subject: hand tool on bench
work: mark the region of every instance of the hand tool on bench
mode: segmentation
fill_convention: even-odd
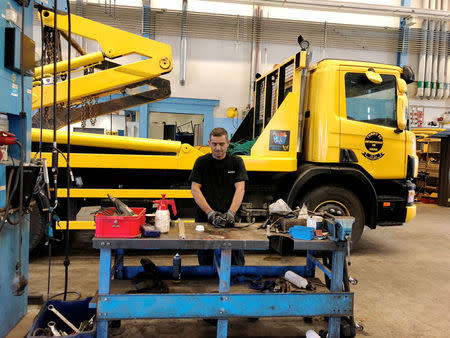
[[[185,239],[185,232],[184,221],[180,219],[178,221],[179,238],[180,239]]]
[[[48,310],[53,312],[54,313],[65,323],[75,332],[78,333],[80,332],[79,329],[78,329],[65,317],[52,305],[49,305],[47,308]]]
[[[51,331],[54,336],[61,336],[61,335],[58,331],[55,326],[56,326],[56,323],[53,321],[49,321],[51,322],[47,322],[49,323],[47,324]]]

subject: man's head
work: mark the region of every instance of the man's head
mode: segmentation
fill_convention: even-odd
[[[218,127],[219,128],[214,128],[210,133],[210,138],[208,142],[211,149],[213,158],[220,160],[224,158],[225,158],[228,147],[230,143],[228,139],[228,134],[226,130],[224,128]]]

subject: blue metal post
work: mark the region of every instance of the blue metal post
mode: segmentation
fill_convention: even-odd
[[[398,52],[397,59],[397,65],[401,67],[405,65],[407,65],[408,49],[408,43],[409,29],[407,25],[406,24],[406,18],[401,18],[400,20],[399,41],[401,46],[401,50],[402,51]],[[401,0],[401,6],[410,7],[411,5],[411,1],[409,0]]]
[[[99,278],[99,283],[98,292],[99,296],[104,295],[108,295],[110,291],[110,280],[111,258],[111,249],[105,249],[100,249],[100,255]],[[108,320],[97,320],[97,338],[107,338],[108,334]]]
[[[230,282],[231,260],[231,250],[222,250],[220,260],[219,283],[219,293],[228,293],[230,290]],[[227,329],[228,319],[219,319],[217,326],[217,338],[223,338],[227,337]],[[221,314],[223,313],[223,310],[220,310]]]
[[[343,285],[343,275],[345,252],[345,248],[344,244],[341,244],[338,250],[334,250],[332,253],[332,272],[330,290],[332,292],[341,292]],[[329,317],[329,338],[340,338],[340,324],[341,320],[340,317]]]

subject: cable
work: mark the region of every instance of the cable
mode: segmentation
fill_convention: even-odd
[[[24,100],[25,101],[24,77],[25,73],[24,68],[24,51],[25,9],[25,1],[22,2],[21,35],[20,65],[21,79],[21,110],[20,114],[21,122],[21,138],[22,142],[25,142],[25,121],[26,117],[25,106]],[[21,154],[21,165],[19,168],[20,183],[19,186],[19,218],[18,222],[19,226],[19,234],[18,261],[16,265],[16,274],[21,275],[22,257],[21,253],[23,236],[22,238],[23,203],[23,186],[24,180],[23,165],[25,160],[25,156],[23,146],[21,143],[16,141],[20,148]],[[5,213],[7,221],[11,223],[8,213]]]
[[[54,295],[49,298],[48,300],[50,300],[62,295],[69,294],[74,294],[79,295],[77,296],[79,297],[74,300],[79,300],[81,297],[81,293],[77,291],[68,291],[66,292],[61,292]],[[63,299],[66,300],[66,298]]]
[[[53,138],[52,161],[52,168],[54,188],[54,203],[53,210],[57,207],[57,186],[58,164],[58,158],[56,136],[56,124],[57,102],[57,34],[57,5],[58,1],[54,1],[54,26],[53,35],[53,67],[54,65],[53,74]],[[51,271],[51,239],[49,234],[48,239],[48,274],[47,297],[47,301],[49,298],[50,291]],[[50,211],[49,214],[49,223],[53,222],[52,215],[53,211]],[[44,75],[43,70],[41,73],[41,82]],[[42,134],[42,124],[41,126],[41,136]],[[40,150],[41,152],[41,145]]]
[[[53,140],[52,163],[52,168],[54,188],[54,199],[55,201],[54,206],[55,209],[57,205],[57,185],[58,165],[57,142],[57,137],[56,133],[57,129],[56,121],[57,107],[57,64],[58,54],[57,56],[58,48],[58,42],[57,35],[58,37],[57,24],[57,13],[58,9],[57,5],[58,1],[54,1],[54,15],[53,28],[54,26],[53,35],[53,85]]]
[[[39,149],[41,149],[42,145],[43,133],[42,123],[43,113],[43,90],[44,82],[43,84],[44,75],[43,77],[44,71],[44,38],[45,40],[44,34],[44,30],[42,14],[42,8],[40,8],[39,11],[40,16],[41,36],[41,60],[40,64],[41,68],[41,80],[40,78],[41,85],[40,92],[41,96],[40,103],[40,115],[39,124],[40,132],[39,145]],[[42,158],[42,153],[40,150],[39,154],[39,157]]]
[[[8,219],[9,213],[11,206],[11,201],[17,189],[19,182],[20,175],[19,172],[23,169],[24,153],[22,144],[18,141],[16,141],[16,144],[20,147],[21,151],[21,160],[19,164],[18,172],[17,173],[14,181],[14,185],[11,191],[6,193],[10,195],[7,199],[6,207],[4,216],[0,222],[0,233],[3,229],[4,225],[6,221],[11,224],[16,225],[20,222],[12,222]]]
[[[13,221],[10,219],[9,208],[6,210],[9,212],[5,212],[5,217],[9,224],[16,225],[20,224],[22,219],[23,213],[23,166],[25,159],[25,153],[23,147],[23,145],[18,141],[15,143],[19,146],[21,154],[21,159],[19,163],[19,167],[18,171],[16,175],[15,185],[13,191],[12,191],[10,196],[10,200],[15,193],[17,186],[17,182],[21,180],[22,180],[22,182],[19,186],[19,217],[18,221]],[[9,206],[7,207],[10,207],[10,202],[9,200]],[[22,199],[20,198],[22,195]]]
[[[67,7],[68,23],[68,76],[67,80],[68,85],[67,112],[67,156],[66,160],[67,174],[67,207],[66,226],[65,249],[65,256],[64,263],[65,271],[64,294],[64,302],[67,298],[68,278],[68,268],[70,264],[69,253],[69,226],[71,214],[70,195],[70,188],[71,182],[69,173],[70,166],[69,162],[70,162],[70,112],[71,79],[71,38],[71,17],[70,4],[69,0],[66,0]]]
[[[68,159],[66,156],[60,149],[56,148],[56,151],[63,157],[66,162],[67,166],[68,165],[70,177],[73,178],[74,177],[72,169],[69,164]],[[50,146],[44,146],[40,148],[40,150],[47,149],[51,149],[53,150],[54,148]],[[36,152],[34,160],[36,158],[37,154]],[[72,178],[72,183],[74,181]]]

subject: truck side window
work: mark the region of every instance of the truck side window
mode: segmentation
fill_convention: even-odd
[[[348,120],[352,120],[396,128],[396,80],[394,75],[381,75],[383,82],[380,84],[376,84],[367,79],[364,73],[346,73],[345,78],[346,110]]]

